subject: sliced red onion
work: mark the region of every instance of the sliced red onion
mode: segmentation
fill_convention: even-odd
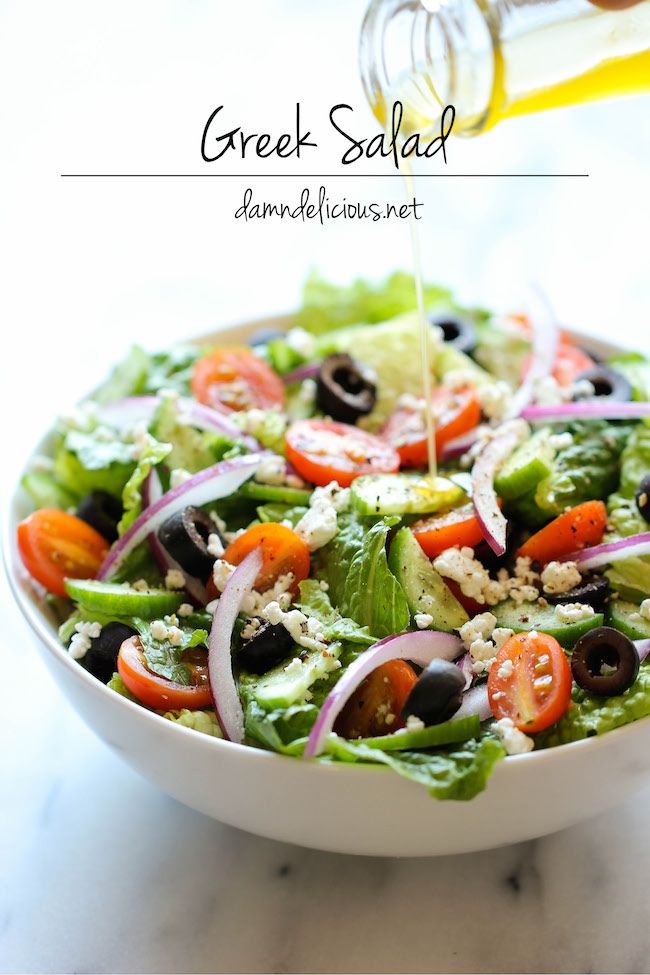
[[[523,409],[533,398],[537,383],[552,373],[555,363],[560,336],[557,320],[549,301],[540,288],[536,285],[532,285],[529,292],[529,304],[532,296],[532,306],[528,309],[532,328],[532,351],[529,369],[521,385],[513,397],[508,412],[508,418],[513,418],[519,415]]]
[[[259,453],[246,455],[217,463],[193,476],[177,487],[172,489],[143,511],[122,537],[114,544],[96,576],[99,580],[110,578],[133,550],[152,533],[156,533],[161,524],[174,514],[189,505],[200,506],[231,495],[248,479],[253,475],[265,455]]]
[[[238,743],[244,740],[244,715],[232,669],[231,645],[233,628],[245,596],[251,592],[263,562],[261,548],[259,547],[248,554],[231,575],[218,601],[211,628],[208,647],[208,664],[210,687],[217,720],[226,739]]]
[[[465,434],[447,442],[443,447],[439,453],[439,460],[442,462],[454,459],[466,453],[476,442],[479,436],[478,427],[469,431]]]
[[[643,639],[645,640],[636,641],[635,646],[641,663],[647,657],[650,650],[650,639]]]
[[[553,406],[527,406],[521,413],[522,418],[532,423],[543,423],[567,421],[574,419],[604,419],[608,420],[641,419],[650,417],[650,402],[617,402],[602,398],[594,400],[566,403]]]
[[[489,701],[488,695],[487,682],[479,684],[464,693],[460,707],[452,717],[455,720],[477,714],[480,721],[484,721],[492,716],[492,712]]]
[[[258,441],[250,435],[243,433],[240,427],[227,415],[189,398],[178,398],[179,418],[203,430],[220,432],[234,440],[239,440],[252,450],[260,449]],[[115,401],[100,407],[98,417],[101,421],[119,427],[128,427],[140,422],[149,420],[161,402],[161,397],[153,396],[132,397]]]
[[[475,462],[471,472],[472,488],[472,499],[476,515],[484,537],[495,554],[502,555],[506,549],[506,532],[507,522],[498,505],[494,482],[495,473],[522,440],[522,430],[517,420],[503,426],[485,446]]]
[[[396,659],[410,660],[421,666],[425,666],[435,659],[455,660],[462,651],[462,643],[459,638],[451,634],[430,630],[423,630],[390,636],[370,647],[355,660],[341,677],[325,700],[307,741],[303,757],[309,759],[317,756],[323,751],[327,737],[332,730],[336,719],[351,696],[366,677],[380,665]]]
[[[298,383],[310,378],[313,378],[318,375],[320,368],[320,362],[314,362],[305,364],[287,373],[282,376],[283,381],[286,385],[290,385]]]
[[[571,553],[562,557],[560,561],[575,561],[581,570],[588,570],[627,558],[636,557],[650,556],[650,531],[629,536],[619,540],[602,544]]]
[[[473,678],[472,665],[472,659],[471,655],[468,651],[456,662],[465,678],[465,683],[464,692],[470,687]]]

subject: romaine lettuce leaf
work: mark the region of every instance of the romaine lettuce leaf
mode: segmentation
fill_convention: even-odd
[[[201,733],[220,738],[223,736],[214,711],[208,710],[194,710],[183,709],[175,711],[158,712],[165,718],[173,722]]]
[[[119,498],[136,465],[133,456],[133,444],[126,443],[117,438],[108,441],[102,438],[100,428],[99,433],[74,430],[67,433],[56,452],[54,467],[54,475],[60,483],[79,498],[93,490],[104,490]]]
[[[340,514],[338,518],[339,532],[331,542],[315,552],[312,558],[312,575],[328,584],[328,593],[332,605],[342,612],[346,594],[346,584],[351,562],[362,546],[366,528],[360,519],[353,514]]]
[[[352,559],[345,583],[344,598],[338,608],[343,615],[349,617],[361,626],[366,628],[379,639],[406,630],[410,623],[410,612],[405,594],[401,586],[388,567],[386,544],[388,532],[400,519],[388,517],[377,522],[366,531],[361,547]]]
[[[172,449],[171,444],[160,442],[150,436],[146,447],[141,452],[135,468],[125,485],[122,494],[123,514],[118,525],[118,534],[123,535],[142,512],[142,487],[151,469],[168,456]]]
[[[371,633],[366,626],[360,626],[351,619],[343,617],[333,609],[327,593],[322,590],[317,580],[309,579],[300,583],[300,597],[298,606],[305,615],[316,618],[323,624],[325,636],[330,640],[337,640],[369,646],[378,641]]]
[[[135,703],[143,704],[138,699],[133,696],[124,683],[119,673],[115,672],[107,685],[110,689],[131,701]],[[141,705],[145,707],[147,705]]]
[[[612,541],[648,530],[648,524],[641,515],[635,501],[635,494],[642,478],[650,469],[650,427],[640,424],[633,431],[621,456],[621,470],[619,490],[610,496],[608,503],[608,524],[612,530],[607,535],[607,540]],[[624,597],[639,601],[646,598],[650,590],[650,557],[631,557],[612,564],[606,573],[613,587]]]
[[[172,396],[162,396],[160,404],[153,419],[151,429],[154,436],[170,445],[166,464],[170,469],[181,468],[191,473],[196,473],[210,466],[222,458],[226,452],[232,448],[233,441],[215,432],[199,431],[179,419],[177,400]]]
[[[608,363],[611,367],[625,376],[632,385],[635,401],[650,401],[650,360],[637,353],[631,353],[613,357]]]
[[[136,618],[132,621],[139,634],[147,666],[150,670],[162,677],[184,685],[189,685],[191,676],[189,668],[181,662],[182,654],[186,649],[206,644],[208,639],[208,631],[203,629],[193,629],[180,625],[183,635],[181,644],[177,646],[172,645],[169,640],[157,640],[152,635],[150,622]]]
[[[505,750],[497,741],[489,737],[431,751],[413,752],[387,752],[331,735],[328,740],[328,755],[338,761],[378,764],[385,764],[404,777],[426,786],[432,796],[439,799],[470,800],[485,789],[489,777],[497,761],[505,756]]]
[[[171,390],[181,395],[188,395],[190,391],[190,384],[193,366],[196,360],[210,350],[196,346],[182,345],[166,351],[153,354],[150,358],[143,388],[144,393],[157,393],[163,390]]]

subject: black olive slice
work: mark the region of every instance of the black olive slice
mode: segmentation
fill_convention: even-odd
[[[117,660],[119,651],[123,642],[135,635],[136,631],[124,624],[116,622],[112,622],[103,626],[99,636],[91,640],[91,645],[82,660],[83,666],[92,674],[104,684],[108,684],[117,668]]]
[[[123,510],[121,502],[109,493],[101,490],[95,490],[86,495],[80,502],[77,509],[77,516],[96,530],[109,542],[115,541],[118,536],[117,526],[122,516]]]
[[[578,374],[575,379],[576,384],[585,379],[594,387],[594,398],[605,399],[615,401],[630,401],[633,397],[633,389],[626,377],[605,365],[600,364]],[[586,398],[579,395],[573,399],[581,399]]]
[[[216,559],[208,551],[207,545],[210,534],[220,534],[208,515],[198,507],[188,506],[165,521],[158,530],[158,539],[167,551],[189,575],[204,579],[208,577]]]
[[[251,638],[242,644],[237,655],[237,664],[248,672],[260,675],[263,674],[286,658],[295,642],[283,625],[264,622],[259,627]]]
[[[557,605],[573,603],[587,604],[593,607],[596,612],[601,612],[607,601],[610,591],[610,585],[608,579],[603,576],[584,577],[582,582],[567,592],[559,594],[543,593],[544,597],[550,604]]]
[[[438,724],[451,718],[460,706],[462,694],[465,686],[465,676],[457,665],[444,660],[434,659],[423,671],[414,685],[401,711],[402,720],[406,721],[411,714],[423,721],[426,726]]]
[[[256,331],[252,334],[248,341],[248,345],[253,347],[266,344],[278,338],[286,338],[285,333],[278,329],[268,328],[264,328]]]
[[[453,312],[447,311],[429,316],[430,324],[436,326],[442,330],[444,342],[452,345],[467,354],[471,354],[477,346],[477,335],[475,327],[468,319]]]
[[[325,414],[340,422],[352,423],[371,412],[376,402],[376,386],[363,366],[346,354],[335,353],[325,358],[321,365],[317,380],[316,400],[319,407]]]
[[[639,670],[639,656],[633,641],[616,629],[604,626],[592,630],[582,636],[576,644],[571,657],[571,667],[573,678],[578,686],[593,695],[606,697],[623,694],[635,681]]]
[[[636,504],[639,512],[646,521],[650,523],[650,472],[647,472],[641,480],[635,495]]]

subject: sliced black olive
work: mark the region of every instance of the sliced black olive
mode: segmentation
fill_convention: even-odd
[[[614,628],[605,626],[594,629],[583,635],[576,644],[571,657],[571,671],[576,684],[591,694],[604,697],[618,695],[627,690],[635,682],[639,669],[639,656],[633,641]]]
[[[576,603],[586,604],[592,606],[596,612],[601,612],[607,601],[610,591],[610,585],[608,579],[603,576],[592,576],[583,578],[582,582],[570,590],[560,594],[544,593],[544,598],[553,605]]]
[[[639,512],[646,521],[650,523],[650,471],[643,476],[636,492],[635,497],[636,502]]]
[[[470,355],[477,346],[477,336],[475,327],[469,320],[453,312],[448,311],[431,315],[429,319],[430,324],[436,326],[442,330],[444,342],[448,343]]]
[[[575,379],[576,384],[584,379],[593,385],[595,398],[606,399],[614,401],[630,401],[633,396],[633,389],[626,377],[605,365],[600,364],[578,374]],[[592,398],[578,395],[575,399]]]
[[[91,492],[82,499],[77,508],[77,516],[96,530],[109,542],[115,541],[118,536],[117,526],[122,516],[123,511],[121,502],[109,493],[100,490],[96,490]]]
[[[401,711],[401,716],[404,721],[411,715],[417,717],[428,726],[443,722],[451,718],[460,706],[462,694],[465,684],[465,676],[457,665],[444,660],[435,659],[424,669],[411,691]]]
[[[256,346],[266,344],[276,339],[285,337],[285,333],[277,329],[269,328],[263,328],[254,332],[248,341],[249,346]]]
[[[207,578],[212,570],[215,559],[208,551],[207,545],[210,534],[220,534],[208,515],[199,508],[188,506],[165,521],[158,530],[158,539],[168,552],[188,574],[201,578]]]
[[[363,366],[346,354],[335,353],[325,358],[321,365],[317,380],[316,400],[319,407],[327,415],[340,422],[352,423],[371,412],[376,402],[376,386]]]
[[[117,669],[117,658],[122,643],[133,636],[137,632],[125,624],[114,622],[104,625],[99,636],[91,640],[91,645],[82,660],[84,667],[104,684],[108,683]]]
[[[273,624],[266,622],[261,624],[250,639],[243,643],[237,655],[237,661],[239,666],[248,671],[259,675],[263,674],[286,658],[291,651],[294,642],[291,636],[282,624]]]
[[[488,571],[493,572],[505,567],[514,570],[516,559],[515,552],[525,540],[525,531],[516,525],[512,520],[508,520],[506,527],[506,550],[503,555],[498,556],[484,540],[475,547],[475,557]]]

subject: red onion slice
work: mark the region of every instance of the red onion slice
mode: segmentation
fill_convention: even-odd
[[[611,401],[604,399],[567,403],[554,406],[529,406],[522,410],[521,414],[522,418],[532,423],[543,423],[567,421],[574,419],[603,419],[607,420],[640,419],[650,417],[650,402],[619,402]]]
[[[439,453],[439,460],[442,462],[454,459],[466,453],[476,442],[479,436],[478,427],[469,431],[465,434],[447,442],[443,447]]]
[[[528,291],[529,317],[532,328],[532,353],[529,369],[520,387],[514,395],[507,416],[513,418],[519,415],[524,407],[532,400],[537,383],[551,374],[554,368],[560,336],[556,317],[548,299],[537,285],[532,285]]]
[[[644,661],[650,651],[650,639],[643,639],[645,640],[636,641],[635,644],[639,658],[640,662]]]
[[[485,682],[474,687],[466,691],[463,696],[460,707],[452,717],[454,719],[468,717],[477,713],[480,721],[484,721],[493,716],[489,701],[488,694],[487,683]]]
[[[133,550],[152,533],[156,533],[161,524],[168,518],[188,505],[200,506],[231,495],[248,479],[252,476],[266,454],[257,453],[222,461],[205,469],[169,491],[143,511],[122,537],[114,544],[96,576],[100,580],[110,578]]]
[[[211,628],[208,647],[208,664],[210,687],[217,720],[226,739],[238,743],[244,740],[244,715],[232,669],[231,642],[234,625],[245,596],[252,591],[263,561],[260,547],[248,554],[231,575],[218,601]]]
[[[465,685],[463,690],[467,691],[471,684],[473,679],[472,664],[472,659],[471,655],[468,651],[458,660],[456,662],[463,675],[465,678]]]
[[[410,660],[421,666],[425,666],[435,659],[455,660],[462,652],[462,643],[459,638],[451,634],[430,630],[424,630],[390,636],[375,644],[360,655],[340,678],[324,702],[319,715],[311,731],[302,757],[307,759],[315,757],[323,751],[327,737],[332,730],[336,719],[351,696],[366,677],[380,665],[395,659]]]
[[[228,415],[189,398],[179,398],[178,402],[180,418],[202,430],[219,432],[235,440],[239,440],[252,450],[261,449],[258,441],[250,435],[243,433],[241,429]],[[149,420],[160,403],[161,397],[153,396],[131,397],[115,401],[100,407],[97,417],[103,422],[118,427],[126,428],[140,422]]]
[[[562,557],[559,561],[575,561],[581,570],[588,570],[627,558],[634,557],[641,557],[650,555],[650,532],[642,532],[616,541],[605,543],[568,554]]]
[[[498,505],[494,482],[495,473],[522,440],[522,431],[516,420],[504,426],[484,447],[474,464],[471,474],[472,488],[472,499],[476,515],[484,537],[495,554],[502,555],[506,549],[506,532],[507,522]]]
[[[292,385],[317,376],[320,369],[320,362],[305,364],[283,375],[282,380],[287,385]]]

